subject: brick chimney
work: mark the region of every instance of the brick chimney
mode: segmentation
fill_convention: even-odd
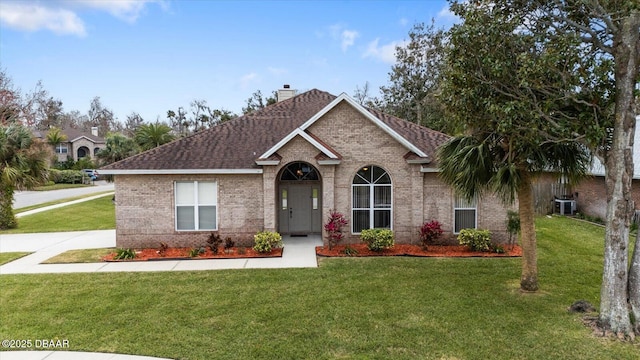
[[[283,89],[279,89],[277,93],[277,101],[280,102],[286,100],[295,96],[297,92],[296,90],[290,88],[290,85],[286,84],[284,86],[283,84]]]

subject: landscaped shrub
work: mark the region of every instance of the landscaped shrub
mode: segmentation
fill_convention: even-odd
[[[200,247],[198,248],[194,248],[189,251],[189,256],[192,257],[197,257],[201,254],[205,253],[205,249],[204,247]]]
[[[390,248],[394,246],[394,234],[392,230],[388,229],[377,229],[366,229],[361,231],[361,240],[367,243],[368,250],[375,251],[381,251],[385,249]]]
[[[207,241],[208,246],[213,253],[216,254],[218,253],[218,249],[220,245],[221,243],[222,245],[222,239],[218,233],[216,233],[212,232],[208,238]]]
[[[348,222],[345,218],[343,214],[335,211],[331,210],[327,223],[325,223],[324,228],[327,233],[329,249],[332,249],[339,241],[343,239],[344,235],[342,232],[343,227],[347,225]]]
[[[49,180],[55,183],[72,184],[78,183],[82,183],[83,176],[83,172],[78,170],[65,170],[49,169]]]
[[[160,256],[164,257],[168,248],[168,244],[164,242],[160,242],[159,248],[158,251],[157,251]]]
[[[114,257],[114,260],[121,260],[134,259],[136,255],[135,251],[132,249],[117,249],[116,254]]]
[[[514,239],[520,231],[520,222],[519,213],[515,211],[509,210],[507,213],[507,231],[509,234],[509,244],[513,246]]]
[[[224,244],[224,248],[226,253],[229,253],[231,250],[235,245],[235,241],[232,240],[231,237],[227,237],[225,240]]]
[[[439,237],[443,234],[442,224],[435,220],[424,223],[420,229],[420,236],[423,248],[427,249],[428,245],[433,245]]]
[[[281,235],[277,232],[266,231],[262,231],[254,235],[254,245],[253,249],[260,253],[266,253],[270,252],[275,248],[279,248],[283,246],[282,241]]]
[[[491,250],[491,234],[489,230],[469,229],[462,229],[458,236],[458,240],[461,245],[466,245],[470,247],[474,251],[479,251],[486,252]]]

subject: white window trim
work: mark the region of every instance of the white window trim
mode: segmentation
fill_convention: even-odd
[[[198,231],[202,232],[209,231],[217,231],[219,227],[218,185],[217,181],[190,181],[187,180],[183,181],[174,181],[174,227],[175,231],[182,232],[189,232]],[[194,206],[194,229],[178,229],[178,212],[177,191],[177,183],[194,183],[194,204],[190,205],[186,204],[182,204],[179,206]],[[199,206],[216,206],[216,217],[215,221],[216,225],[215,229],[199,229]],[[215,185],[216,199],[216,204],[198,204],[198,182],[212,183]]]
[[[351,224],[351,233],[354,235],[358,235],[362,232],[355,232],[353,217],[354,211],[359,210],[369,210],[369,229],[374,229],[374,214],[376,210],[389,210],[390,216],[390,230],[393,230],[393,185],[393,181],[389,184],[376,185],[375,182],[364,184],[354,184],[352,178],[351,191],[351,215],[352,219]],[[370,207],[366,208],[355,208],[354,206],[353,191],[354,187],[368,187],[369,191]],[[391,201],[389,207],[375,207],[374,198],[375,187],[388,187],[392,190],[390,195]],[[388,172],[383,167],[375,166],[384,170],[391,180],[391,177]],[[356,173],[353,178],[360,175]],[[368,181],[368,180],[363,178],[363,180]]]
[[[460,233],[456,231],[456,211],[461,210],[474,210],[474,229],[477,229],[478,224],[478,210],[477,199],[473,200],[474,207],[456,207],[455,205],[457,196],[459,195],[454,195],[453,218],[453,225],[452,232],[456,235]]]
[[[58,144],[56,147],[56,154],[67,154],[68,152],[68,145],[66,144]],[[66,151],[62,151],[63,148]]]

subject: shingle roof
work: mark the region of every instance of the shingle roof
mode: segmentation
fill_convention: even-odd
[[[255,162],[259,157],[337,98],[329,93],[314,89],[255,112],[199,132],[189,136],[103,167],[104,170],[158,170],[225,169],[257,169],[261,168]],[[376,111],[371,111],[371,113],[423,151],[435,159],[435,149],[448,139],[447,135],[432,130]]]

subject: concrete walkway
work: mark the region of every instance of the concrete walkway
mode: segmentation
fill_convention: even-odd
[[[57,273],[86,272],[116,272],[120,271],[133,272],[156,271],[183,271],[258,268],[290,268],[317,267],[315,247],[323,244],[320,236],[298,237],[283,237],[284,248],[282,257],[274,258],[228,259],[176,260],[86,263],[80,264],[40,264],[45,260],[69,250],[115,247],[115,230],[98,230],[93,231],[0,235],[0,252],[32,252],[34,253],[1,266],[0,275],[12,274]]]

